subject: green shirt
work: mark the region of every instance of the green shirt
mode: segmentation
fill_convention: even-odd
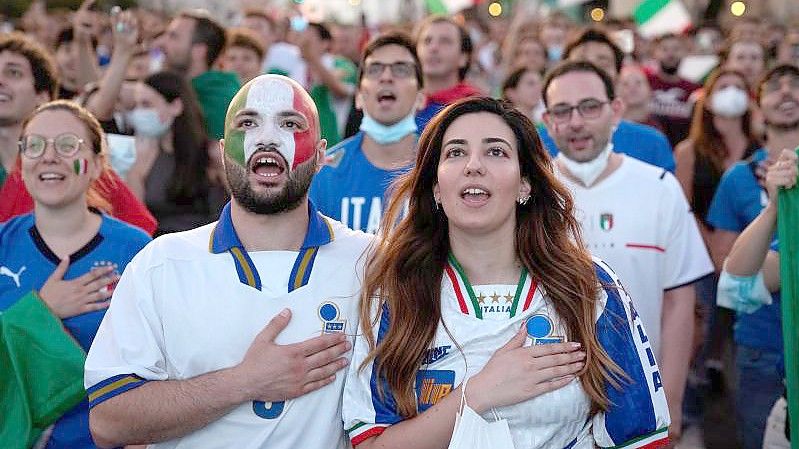
[[[195,78],[191,82],[202,109],[209,138],[218,140],[224,138],[224,121],[229,103],[241,87],[236,73],[210,70]]]
[[[4,167],[0,163],[0,186],[1,188],[4,184],[7,177],[7,173]]]
[[[327,140],[327,147],[330,148],[342,140],[339,130],[343,128],[349,113],[349,109],[351,105],[351,97],[340,99],[336,98],[325,84],[316,84],[310,90],[310,94],[316,104],[319,114],[321,137]],[[349,59],[334,55],[331,62],[329,59],[325,65],[331,70],[337,73],[341,81],[352,86],[353,92],[357,83],[357,68]]]

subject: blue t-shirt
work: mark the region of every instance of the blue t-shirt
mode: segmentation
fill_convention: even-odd
[[[435,115],[446,107],[446,105],[441,103],[433,102],[429,102],[424,108],[417,111],[415,118],[416,124],[420,134],[425,128],[427,124]]]
[[[409,169],[386,170],[376,167],[367,159],[362,150],[364,133],[361,131],[330,149],[326,154],[327,163],[314,178],[310,188],[309,196],[320,212],[327,216],[340,221],[352,229],[375,233],[379,227],[383,212],[387,203],[386,191],[395,178]]]
[[[742,232],[759,214],[768,201],[765,190],[761,187],[754,173],[754,167],[768,156],[766,150],[762,148],[756,151],[749,160],[736,163],[724,174],[715,193],[708,212],[707,220],[715,229],[738,233]],[[772,305],[765,305],[751,314],[738,313],[734,331],[734,339],[737,344],[782,353],[783,344],[781,326],[780,294],[774,293]]]
[[[36,228],[33,213],[11,219],[0,226],[0,311],[7,309],[30,291],[40,289],[55,269],[60,260],[47,245]],[[71,263],[63,279],[68,280],[82,276],[93,268],[112,265],[119,275],[134,255],[150,241],[150,237],[139,229],[107,216],[103,215],[100,227],[94,238],[82,248],[70,256]],[[46,448],[96,448],[89,433],[88,420],[88,402],[85,400],[61,417],[56,423]],[[84,350],[88,351],[105,312],[101,310],[72,317],[62,320],[66,329],[77,341]]]
[[[618,153],[622,153],[639,160],[662,168],[673,173],[676,166],[670,143],[664,134],[650,126],[625,120],[621,120],[612,136],[613,150]],[[539,125],[537,128],[543,144],[553,157],[559,153],[557,147],[544,125]]]

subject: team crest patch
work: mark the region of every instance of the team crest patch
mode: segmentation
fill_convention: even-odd
[[[416,393],[419,413],[423,412],[434,405],[453,390],[455,381],[455,373],[451,370],[421,370],[417,372],[416,381]]]
[[[613,214],[609,213],[604,213],[600,215],[599,224],[601,230],[608,232],[613,228],[614,223]]]
[[[318,310],[318,314],[323,323],[322,330],[322,334],[345,333],[346,329],[346,320],[340,318],[340,314],[338,306],[334,303],[329,301],[321,304]]]
[[[422,360],[422,365],[428,365],[442,359],[448,355],[452,345],[446,345],[444,346],[440,346],[425,350]]]
[[[565,337],[553,335],[554,331],[554,325],[552,321],[547,315],[541,314],[536,314],[527,319],[525,325],[528,337],[531,341],[531,345],[541,345],[546,344],[561,343],[565,341]]]

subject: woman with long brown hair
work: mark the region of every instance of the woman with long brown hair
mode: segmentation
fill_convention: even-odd
[[[675,174],[683,189],[694,213],[704,240],[718,273],[738,233],[715,229],[708,221],[710,206],[723,174],[736,162],[750,157],[760,147],[752,125],[752,107],[749,96],[749,88],[744,73],[728,68],[721,68],[711,73],[704,86],[705,96],[698,101],[695,108],[688,137],[675,147],[675,157],[677,165]],[[697,282],[697,303],[700,308],[697,318],[702,320],[697,337],[698,352],[697,367],[702,377],[706,376],[712,390],[718,393],[724,389],[721,359],[734,317],[730,311],[716,306],[716,294],[717,274],[711,274]]]
[[[569,191],[554,178],[550,160],[530,120],[508,103],[486,98],[470,98],[454,104],[437,115],[420,138],[415,169],[400,179],[387,210],[379,240],[367,265],[361,308],[361,329],[355,347],[344,394],[344,424],[354,445],[364,448],[442,448],[449,442],[463,392],[467,408],[486,416],[494,414],[507,421],[516,448],[620,446],[638,447],[667,441],[668,413],[659,373],[640,320],[612,270],[584,250]]]

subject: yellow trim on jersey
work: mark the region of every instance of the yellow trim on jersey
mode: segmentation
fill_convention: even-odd
[[[251,268],[241,251],[238,247],[231,247],[230,251],[234,256],[237,260],[241,267],[245,275],[248,285],[252,287],[256,286],[255,278]]]

